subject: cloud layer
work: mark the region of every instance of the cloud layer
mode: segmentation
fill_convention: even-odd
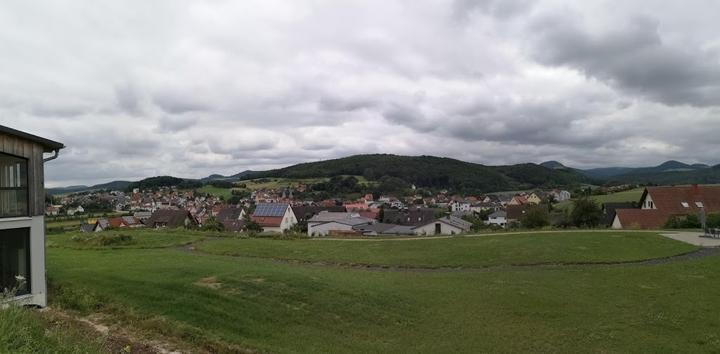
[[[720,28],[715,17],[720,8],[716,1],[644,2],[496,0],[300,1],[275,0],[114,2],[102,1],[74,5],[49,3],[40,8],[19,0],[0,4],[0,123],[64,142],[69,148],[47,167],[48,186],[93,183],[163,174],[191,177],[269,168],[360,153],[432,154],[488,164],[504,164],[554,159],[580,167],[615,165],[651,165],[669,159],[716,164],[720,118]]]

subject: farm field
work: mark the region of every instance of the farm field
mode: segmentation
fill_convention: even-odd
[[[594,200],[599,204],[605,203],[624,202],[638,202],[643,194],[644,188],[638,188],[630,190],[611,194],[603,195],[591,196],[590,198]]]
[[[84,296],[54,295],[50,302],[85,313],[101,312],[140,327],[176,335],[200,349],[251,350],[266,352],[434,352],[703,352],[720,350],[720,337],[714,329],[720,325],[716,312],[716,294],[720,291],[719,256],[654,264],[512,266],[516,264],[607,262],[656,258],[693,251],[693,247],[649,233],[586,232],[509,235],[402,241],[336,241],[241,239],[201,233],[130,231],[134,245],[116,249],[73,245],[72,236],[49,236],[48,271],[53,286]],[[333,262],[375,264],[376,268],[343,267]],[[282,262],[282,258],[310,262]],[[436,266],[455,266],[463,268],[440,269]],[[400,264],[408,269],[386,267]],[[186,237],[173,242],[171,236]]]

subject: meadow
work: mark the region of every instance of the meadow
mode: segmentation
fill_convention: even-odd
[[[132,244],[105,247],[70,235],[49,235],[47,267],[52,286],[51,305],[84,315],[100,313],[111,321],[160,336],[170,336],[194,349],[221,352],[253,351],[286,353],[389,352],[701,352],[720,351],[719,318],[716,314],[720,256],[646,264],[623,263],[692,252],[695,248],[652,233],[596,232],[565,232],[387,241],[336,241],[252,239],[223,234],[176,231],[121,231],[132,238]]]

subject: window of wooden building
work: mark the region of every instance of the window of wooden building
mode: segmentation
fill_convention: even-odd
[[[29,194],[28,187],[28,163],[26,159],[0,153],[0,218],[16,217],[29,215],[28,198]]]

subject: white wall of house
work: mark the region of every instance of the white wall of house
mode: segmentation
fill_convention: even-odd
[[[30,273],[31,281],[30,286],[31,294],[19,296],[14,300],[21,304],[34,305],[43,307],[47,306],[47,292],[45,280],[45,227],[44,216],[34,216],[32,217],[24,217],[0,219],[0,230],[19,229],[30,228]]]
[[[298,223],[295,215],[290,206],[288,206],[282,220],[280,227],[280,232],[283,232],[291,228]]]
[[[507,221],[506,217],[502,216],[498,216],[500,217],[490,217],[488,220],[487,224],[492,225],[500,226],[501,227],[505,227],[507,223]]]
[[[440,234],[444,235],[448,235],[459,234],[463,232],[463,230],[459,228],[440,221],[436,221],[419,227],[417,227],[413,230],[416,235],[435,235],[436,228],[436,224],[440,224],[441,227]]]
[[[623,227],[621,222],[617,214],[616,214],[614,218],[613,222],[611,226],[612,229],[622,229]]]
[[[641,209],[657,209],[657,208],[654,203],[650,194],[647,194],[647,195],[641,206]]]

